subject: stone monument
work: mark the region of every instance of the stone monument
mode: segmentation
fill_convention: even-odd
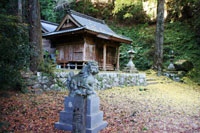
[[[138,73],[138,72],[132,60],[133,60],[134,56],[135,52],[136,53],[131,46],[131,50],[128,51],[129,58],[129,62],[128,63],[124,69],[123,71],[125,72],[134,73]]]
[[[94,90],[93,84],[95,81],[94,75],[96,75],[99,71],[97,62],[93,61],[88,61],[84,66],[80,72],[76,75],[72,72],[69,74],[67,87],[68,87],[70,91],[69,96],[65,97],[64,106],[64,111],[61,111],[59,115],[59,122],[55,122],[55,128],[67,131],[71,131],[74,133],[96,133],[101,130],[105,128],[107,126],[107,122],[103,120],[103,112],[99,110],[99,106],[100,102],[99,98]]]

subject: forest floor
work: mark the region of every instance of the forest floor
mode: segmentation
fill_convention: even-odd
[[[152,85],[120,88],[117,87],[103,91],[97,91],[101,101],[100,109],[104,112],[104,120],[108,122],[108,126],[100,133],[116,133],[149,132],[186,132],[191,133],[200,132],[200,86],[189,84],[176,82],[162,76],[158,77],[153,73],[147,75],[147,78],[153,79],[156,83]],[[64,109],[64,97],[68,95],[68,92],[48,92],[40,94],[30,93],[23,93],[12,91],[1,91],[0,94],[0,132],[63,132],[65,131],[60,131],[54,128],[54,123],[59,121],[59,112]]]

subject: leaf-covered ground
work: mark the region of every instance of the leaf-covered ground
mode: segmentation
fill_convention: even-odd
[[[185,84],[172,81],[164,77],[159,78],[154,75],[147,75],[152,79],[156,80],[157,84],[150,85],[146,86],[121,88],[115,88],[108,90],[99,92],[99,97],[100,95],[102,105],[102,109],[105,113],[105,120],[107,120],[109,124],[107,128],[101,132],[104,132],[141,132],[154,132],[158,133],[163,132],[184,132],[191,133],[200,132],[200,86],[190,85]]]
[[[119,87],[103,91],[98,91],[98,94],[101,100],[101,110],[104,111],[104,120],[108,121],[108,126],[100,132],[104,133],[117,132],[123,133],[138,132],[186,132],[191,133],[200,132],[200,87],[198,86],[175,82],[163,77],[158,78],[154,75],[147,75],[156,80],[157,84],[145,86],[118,88]],[[66,92],[51,92],[40,94],[25,93],[2,91],[0,94],[0,132],[63,132],[54,128],[54,123],[58,121],[59,117],[59,113],[64,107],[64,97],[69,94]]]

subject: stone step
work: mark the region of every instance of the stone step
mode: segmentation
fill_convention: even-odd
[[[147,85],[159,84],[161,82],[150,82],[152,83],[147,83]]]
[[[165,82],[162,81],[160,82],[147,82],[147,85],[160,84],[169,83],[173,83],[170,81],[163,81]]]
[[[146,79],[146,81],[156,81],[158,79]]]

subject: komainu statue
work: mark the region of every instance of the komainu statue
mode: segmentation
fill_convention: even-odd
[[[70,91],[70,92],[69,96],[73,96],[78,95],[86,96],[96,94],[96,91],[95,93],[93,85],[95,81],[94,75],[95,75],[99,72],[98,67],[98,63],[94,61],[90,61],[85,64],[80,72],[76,75],[72,72],[69,73],[68,82],[67,86]]]

